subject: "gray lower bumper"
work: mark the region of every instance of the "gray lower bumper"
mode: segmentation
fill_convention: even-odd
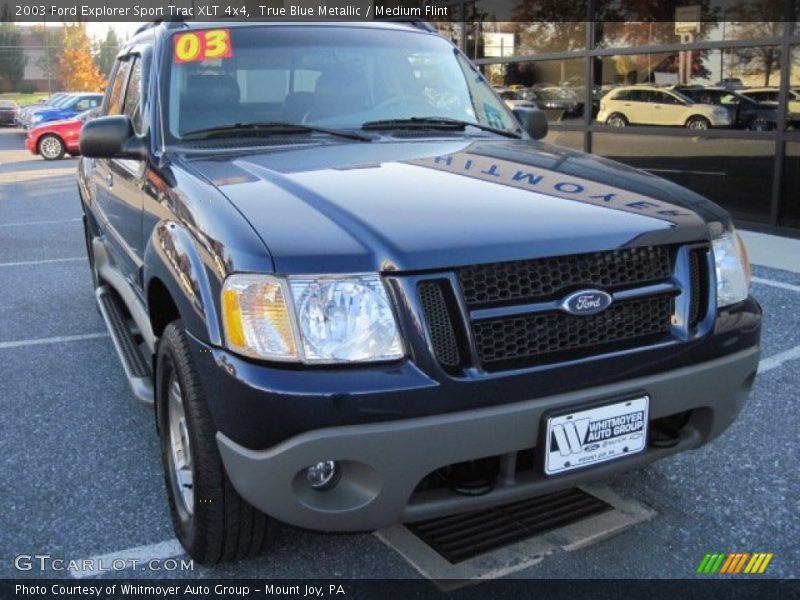
[[[397,522],[417,520],[476,509],[551,492],[634,468],[674,453],[698,447],[722,433],[733,422],[745,402],[758,367],[759,348],[753,348],[698,365],[625,382],[479,410],[373,424],[330,428],[304,433],[267,450],[255,451],[240,446],[218,432],[217,439],[224,465],[235,488],[252,505],[281,521],[307,528],[332,531],[372,530]],[[411,495],[423,477],[443,466],[483,457],[510,454],[537,446],[542,414],[592,401],[645,392],[651,397],[650,416],[651,420],[694,409],[690,423],[682,430],[680,442],[671,448],[650,448],[641,454],[552,478],[545,478],[539,470],[502,477],[494,491],[479,497],[460,496],[443,488]],[[326,459],[339,460],[342,477],[336,488],[325,492],[314,491],[305,481],[305,467]]]

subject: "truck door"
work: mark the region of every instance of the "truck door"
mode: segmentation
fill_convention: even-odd
[[[142,181],[145,165],[142,161],[126,159],[102,159],[99,171],[98,194],[103,196],[103,208],[107,218],[107,245],[121,274],[126,278],[135,290],[140,291],[141,285],[139,273],[142,265],[142,213],[143,201]],[[110,101],[108,114],[125,114],[131,118],[136,133],[141,135],[143,124],[142,114],[143,66],[142,56],[135,54],[125,57],[120,67],[120,73],[126,80],[119,91],[120,95]],[[117,92],[115,79],[112,97]]]

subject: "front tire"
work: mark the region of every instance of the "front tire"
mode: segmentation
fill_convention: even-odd
[[[47,134],[42,136],[38,143],[38,152],[44,159],[50,161],[62,159],[66,151],[64,142],[57,136],[53,134]]]
[[[254,556],[273,540],[276,523],[239,496],[225,473],[215,438],[216,431],[207,405],[201,383],[191,356],[187,335],[180,320],[166,326],[158,346],[156,384],[156,413],[169,506],[176,535],[192,558],[205,565]]]
[[[608,117],[606,121],[606,125],[610,127],[621,128],[627,127],[628,123],[628,119],[620,113],[614,113]]]
[[[711,128],[709,120],[704,117],[700,116],[693,116],[687,120],[685,127],[689,129],[700,130],[707,130]]]

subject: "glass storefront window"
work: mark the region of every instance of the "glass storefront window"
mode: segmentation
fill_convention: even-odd
[[[547,114],[550,123],[577,122],[583,118],[586,102],[585,69],[585,59],[567,59],[561,60],[505,63],[481,65],[482,72],[509,107],[524,106],[537,106]]]
[[[781,36],[783,32],[784,14],[784,4],[782,0],[715,0],[676,7],[674,2],[629,2],[625,0],[597,0],[595,16],[595,34],[598,47],[608,48],[671,44],[691,42],[750,39],[754,40]]]
[[[551,128],[543,141],[547,143],[583,152],[584,146],[584,132],[580,131]]]
[[[787,127],[789,130],[800,131],[800,46],[795,46],[791,52],[792,59],[790,67],[790,79],[789,84],[787,114],[788,112]]]
[[[784,165],[784,173],[782,197],[781,203],[779,209],[779,224],[784,226],[791,227],[800,228],[800,142],[791,142],[786,144],[786,153]]]
[[[690,138],[664,135],[641,135],[612,132],[593,134],[593,152],[647,171],[675,182],[703,195],[727,209],[737,218],[754,222],[769,222],[772,174],[774,161],[775,143],[767,140]]]
[[[721,128],[746,129],[762,131],[774,130],[777,126],[777,93],[780,76],[780,48],[776,46],[755,46],[720,50],[699,50],[665,53],[648,53],[599,57],[597,79],[601,99],[595,117],[599,123],[615,126],[653,126],[690,127],[698,129]]]
[[[530,56],[543,53],[579,50],[586,48],[586,22],[582,20],[578,21],[542,22],[534,19],[529,21],[507,22],[488,22],[472,24],[468,27],[467,44],[467,54],[472,58],[503,58],[521,56]]]
[[[682,43],[681,37],[676,31],[675,23],[671,21],[603,21],[597,20],[596,25],[596,43],[598,47],[605,48],[634,47]],[[713,22],[699,22],[699,31],[693,32],[692,41],[704,41],[714,38],[714,34],[717,30],[717,24]]]

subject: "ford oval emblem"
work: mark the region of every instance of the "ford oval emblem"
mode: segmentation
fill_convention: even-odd
[[[574,315],[584,316],[597,314],[604,311],[612,304],[613,300],[611,295],[603,291],[590,289],[574,292],[563,299],[561,306],[564,311]]]

